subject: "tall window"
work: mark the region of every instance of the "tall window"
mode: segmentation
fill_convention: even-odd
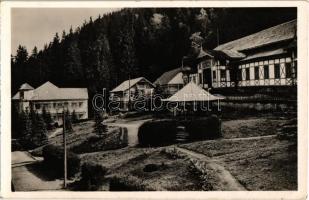
[[[245,69],[246,75],[246,80],[250,80],[250,73],[249,68],[247,68]]]
[[[291,63],[285,63],[286,77],[287,78],[291,78],[292,76],[292,70]]]
[[[264,79],[269,79],[269,66],[268,65],[264,65]]]
[[[237,80],[242,80],[242,69],[238,69],[237,72]]]
[[[254,68],[255,80],[258,80],[259,78],[259,67],[258,66]]]
[[[198,84],[202,84],[202,75],[203,74],[199,73]]]
[[[213,71],[213,80],[216,80],[216,71]]]
[[[280,78],[280,65],[279,64],[275,64],[274,67],[275,74],[275,78],[278,79]]]
[[[226,71],[224,70],[220,70],[220,73],[221,81],[226,81]]]

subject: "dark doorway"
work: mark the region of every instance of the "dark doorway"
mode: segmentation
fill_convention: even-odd
[[[203,84],[207,84],[209,89],[210,88],[212,87],[211,71],[211,70],[209,67],[208,69],[204,69],[203,72]]]

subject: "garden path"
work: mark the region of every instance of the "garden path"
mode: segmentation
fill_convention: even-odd
[[[150,119],[146,119],[144,120],[126,121],[121,121],[110,123],[105,123],[108,125],[114,126],[123,127],[127,128],[128,132],[128,146],[132,147],[137,145],[139,143],[138,140],[138,130],[141,125],[147,121],[151,120]]]
[[[175,148],[186,154],[190,157],[205,162],[206,164],[207,169],[210,170],[207,172],[212,174],[210,175],[216,178],[215,182],[213,186],[215,190],[230,191],[245,191],[246,189],[233,177],[229,171],[225,169],[222,165],[219,164],[214,160],[208,157],[203,154],[192,151],[184,148],[178,147]]]
[[[63,181],[59,179],[48,181],[39,175],[39,173],[34,173],[34,171],[31,166],[33,166],[39,162],[40,162],[30,155],[28,152],[24,151],[14,151],[16,152],[12,152],[12,185],[14,186],[14,190],[17,191],[27,191],[50,190],[61,190]]]

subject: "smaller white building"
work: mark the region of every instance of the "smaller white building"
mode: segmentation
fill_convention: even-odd
[[[154,85],[159,86],[162,91],[162,95],[166,96],[164,97],[169,97],[174,94],[181,89],[184,85],[183,73],[182,70],[184,70],[180,67],[181,68],[176,68],[172,70],[166,72],[161,75],[154,83]]]
[[[115,88],[114,89],[110,91],[110,99],[111,101],[115,101],[120,103],[120,111],[128,111],[129,107],[128,106],[130,101],[134,102],[135,99],[140,97],[142,96],[146,98],[150,98],[152,94],[154,89],[154,86],[150,81],[143,77],[133,79],[127,80],[123,82]]]

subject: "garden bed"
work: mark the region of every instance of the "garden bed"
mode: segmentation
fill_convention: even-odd
[[[182,145],[182,147],[204,154],[218,161],[248,190],[252,190],[256,191],[261,190],[297,190],[297,152],[295,148],[295,145],[288,141],[283,141],[279,140],[275,137],[271,138],[264,138],[248,140],[229,140],[207,141],[196,142]]]
[[[222,125],[222,134],[224,138],[234,138],[253,137],[258,136],[273,135],[277,134],[278,127],[279,128],[280,128],[282,124],[286,123],[288,119],[286,118],[275,118],[275,119],[271,117],[259,118],[251,117],[249,118],[244,119],[228,120],[223,120]]]

